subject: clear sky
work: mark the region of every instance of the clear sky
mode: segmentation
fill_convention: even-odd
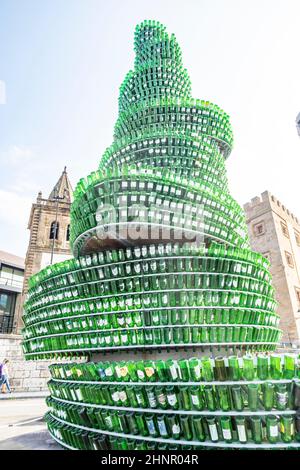
[[[0,104],[0,216],[0,249],[25,256],[29,233],[26,229],[31,205],[40,189],[46,198],[66,165],[74,187],[78,179],[96,169],[101,155],[112,142],[113,127],[117,116],[118,89],[128,70],[133,67],[133,37],[135,25],[145,19],[155,19],[165,24],[169,32],[175,33],[183,53],[183,61],[191,77],[193,97],[215,102],[230,115],[235,135],[235,145],[227,164],[231,193],[241,205],[267,189],[300,218],[299,180],[300,176],[300,139],[295,128],[295,119],[300,109],[300,4],[297,0],[125,0],[0,0]]]

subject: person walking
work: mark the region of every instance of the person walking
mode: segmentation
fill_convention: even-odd
[[[7,365],[9,361],[8,359],[4,359],[2,363],[0,365],[0,386],[2,390],[0,391],[2,392],[4,384],[10,394],[11,392],[9,381],[9,377]]]

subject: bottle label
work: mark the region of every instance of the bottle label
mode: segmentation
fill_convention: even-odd
[[[153,420],[149,420],[151,421],[147,421],[147,424],[150,436],[151,435],[156,435],[156,432]]]
[[[172,427],[172,434],[175,435],[179,434],[180,432],[180,426],[178,424],[174,424]]]
[[[155,408],[156,406],[156,398],[153,392],[148,392],[148,396],[149,404],[151,408]]]
[[[232,435],[230,429],[226,429],[222,428],[222,431],[224,439],[230,440],[232,439]]]
[[[143,371],[139,369],[137,370],[137,374],[140,379],[144,379],[145,375],[144,371]]]
[[[138,394],[137,392],[136,397],[138,404],[143,404],[144,402],[142,394]]]
[[[193,405],[194,405],[198,406],[200,403],[198,395],[191,395],[191,397]]]
[[[198,365],[194,367],[194,374],[195,378],[199,379],[201,376],[201,369],[199,365]]]
[[[178,377],[177,369],[176,369],[175,365],[171,365],[170,368],[171,375],[173,379],[177,379]]]
[[[218,435],[217,428],[215,424],[209,424],[209,430],[212,442],[213,441],[218,441]]]
[[[111,377],[113,374],[113,372],[112,367],[107,368],[105,370],[105,374],[107,377]]]
[[[165,397],[164,393],[162,393],[158,395],[158,401],[160,404],[165,405],[166,403],[166,395]]]
[[[112,398],[114,402],[118,402],[120,397],[119,396],[119,392],[117,391],[112,394]]]
[[[127,399],[127,395],[125,391],[121,391],[120,393],[119,391],[119,398],[123,404]]]
[[[239,440],[241,442],[247,442],[246,432],[245,430],[245,426],[243,425],[237,425],[237,428]]]
[[[168,403],[172,406],[174,406],[177,402],[177,398],[175,394],[171,394],[173,395],[168,395],[167,397]]]
[[[108,428],[112,428],[112,420],[110,416],[108,416],[104,418],[105,423],[106,423]]]
[[[270,436],[273,437],[278,437],[278,426],[276,425],[271,425],[269,429]]]
[[[280,406],[282,406],[282,407],[287,405],[288,400],[288,396],[287,392],[282,393],[278,392],[276,393],[277,397],[277,401]]]
[[[66,372],[66,376],[69,377],[72,375],[72,371],[71,370],[67,370]]]
[[[122,366],[124,367],[119,368],[120,377],[124,377],[122,378],[126,377],[127,373],[128,375],[128,367],[126,366]]]
[[[77,389],[75,390],[78,400],[82,400],[83,398],[82,394],[80,389]]]
[[[121,334],[121,339],[123,342],[127,342],[128,338],[127,334]]]
[[[154,375],[155,372],[153,367],[145,367],[145,372],[146,376],[150,378],[150,377]]]
[[[158,424],[159,432],[161,436],[166,436],[168,435],[165,423],[163,422],[165,421],[159,420],[157,422]]]

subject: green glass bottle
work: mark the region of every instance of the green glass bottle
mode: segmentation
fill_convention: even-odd
[[[191,380],[197,382],[201,380],[201,364],[198,358],[190,358],[188,362],[189,368],[189,372]]]
[[[214,372],[215,380],[219,381],[223,381],[227,380],[227,370],[225,364],[224,358],[219,356],[214,359]]]
[[[276,409],[280,410],[284,410],[287,409],[288,405],[289,397],[287,386],[287,384],[276,384],[275,387],[275,405]]]
[[[167,400],[168,404],[171,409],[178,409],[179,407],[179,402],[177,396],[176,391],[174,386],[167,386],[166,389]]]
[[[272,354],[270,357],[270,373],[271,377],[273,380],[277,380],[282,378],[282,372],[281,357],[278,355]]]
[[[144,361],[138,361],[136,364],[136,371],[138,379],[141,382],[145,382],[147,379],[144,366]]]
[[[220,419],[220,425],[223,438],[224,441],[228,443],[231,443],[233,439],[232,432],[231,418],[226,416],[222,416]]]
[[[139,434],[139,431],[135,417],[135,414],[132,412],[127,412],[125,416],[126,416],[126,419],[128,427],[130,434]]]
[[[144,364],[144,369],[147,382],[148,381],[154,381],[157,379],[156,374],[156,370],[153,361],[145,361]]]
[[[157,426],[159,435],[163,438],[168,438],[169,436],[165,420],[165,416],[163,415],[157,415]]]
[[[265,382],[263,385],[263,402],[265,410],[269,411],[272,410],[272,409],[274,405],[274,396],[275,398],[274,388],[275,388],[273,383],[271,382]]]
[[[266,417],[267,436],[268,442],[273,443],[271,444],[278,442],[279,438],[279,427],[278,418],[275,416],[270,415]]]
[[[203,442],[206,438],[205,432],[203,424],[203,420],[204,418],[200,416],[192,416],[192,422],[193,438],[194,440]]]
[[[155,392],[155,387],[151,387],[147,386],[146,389],[146,394],[148,402],[148,406],[151,408],[157,408],[158,406],[157,398]]]
[[[144,387],[140,386],[135,386],[137,387],[134,387],[136,399],[138,406],[142,408],[146,408],[147,406],[147,399],[145,393]]]
[[[268,368],[268,357],[264,355],[260,354],[257,357],[257,373],[258,379],[263,380],[269,379],[268,378],[269,373]]]
[[[177,416],[175,415],[167,415],[166,414],[165,419],[167,425],[169,436],[173,439],[179,439],[181,432],[180,424]]]
[[[214,377],[212,365],[210,358],[204,356],[201,358],[202,372],[202,376],[204,381],[210,382],[214,380]]]
[[[253,416],[249,419],[251,420],[251,425],[252,437],[253,441],[257,444],[260,444],[262,441],[262,426],[261,417],[257,416]]]
[[[207,385],[205,386],[204,387],[204,392],[206,404],[207,409],[210,411],[215,411],[217,406],[216,407],[216,402],[214,390],[212,386],[211,385]]]
[[[218,431],[217,426],[216,418],[214,417],[206,417],[206,422],[207,422],[210,439],[213,442],[217,442],[219,439]]]
[[[192,409],[199,410],[203,410],[204,406],[204,401],[205,401],[200,387],[196,386],[194,386],[189,388],[190,398]]]
[[[252,384],[252,383],[247,385],[248,399],[248,405],[250,410],[253,411],[257,411],[259,406],[259,388],[258,384]]]
[[[254,380],[255,376],[254,360],[252,355],[246,354],[243,358],[243,376],[245,380]]]
[[[237,411],[242,411],[244,408],[244,402],[243,398],[242,389],[240,385],[235,385],[231,387],[231,393],[233,405],[233,409]]]
[[[157,428],[156,430],[154,415],[145,415],[146,426],[147,426],[149,434],[152,437],[157,437],[158,435]]]
[[[159,381],[164,382],[168,381],[168,376],[165,362],[161,360],[159,360],[155,362],[155,366],[157,374]]]
[[[293,398],[293,407],[296,409],[300,408],[300,381],[296,380],[298,381],[294,381],[293,386],[293,394],[292,392]]]
[[[154,389],[155,394],[157,403],[159,408],[166,409],[168,405],[166,392],[165,391],[164,387],[157,387],[157,385]]]
[[[296,368],[295,363],[295,356],[286,354],[284,356],[284,366],[283,377],[286,379],[291,379],[295,377]]]
[[[245,418],[243,417],[237,417],[239,416],[235,417],[235,421],[237,430],[238,439],[240,443],[247,443],[248,439],[248,435],[246,425]]]
[[[288,443],[293,441],[295,432],[294,423],[294,417],[292,416],[289,415],[285,416],[281,416],[280,421],[280,428],[281,438],[283,442]]]
[[[191,440],[193,436],[191,427],[190,422],[190,417],[181,415],[179,418],[180,424],[180,426],[182,430],[183,439],[187,440]]]
[[[118,414],[119,419],[120,427],[122,433],[129,433],[128,423],[127,422],[126,417],[126,413],[125,411],[122,411],[118,412]]]
[[[189,373],[189,369],[188,365],[189,365],[188,361],[186,359],[182,359],[178,361],[179,370],[179,374],[182,381],[189,381],[190,377]]]
[[[128,361],[127,364],[129,377],[132,382],[135,382],[139,380],[138,377],[137,372],[136,365],[135,361]]]
[[[128,399],[129,402],[131,407],[138,407],[138,403],[136,398],[135,389],[136,388],[131,385],[127,385],[126,387],[126,391]]]
[[[173,382],[179,380],[179,374],[178,369],[177,362],[170,359],[166,361],[166,368],[168,376],[168,380]]]
[[[216,388],[218,396],[218,398],[221,410],[224,411],[229,411],[231,408],[231,402],[230,397],[228,391],[228,387],[224,385],[225,386],[221,386],[219,384]]]
[[[240,372],[239,362],[237,356],[229,356],[228,361],[229,380],[240,380],[241,376],[241,370]]]

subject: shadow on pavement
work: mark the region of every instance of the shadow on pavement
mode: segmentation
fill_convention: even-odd
[[[18,427],[30,426],[31,427],[36,425],[40,426],[44,421],[44,418],[42,417],[38,418],[33,418],[23,419],[19,421],[14,422],[13,424],[9,424],[9,426]]]
[[[52,439],[47,430],[38,432],[28,433],[9,438],[0,442],[0,450],[64,450],[56,441]]]

